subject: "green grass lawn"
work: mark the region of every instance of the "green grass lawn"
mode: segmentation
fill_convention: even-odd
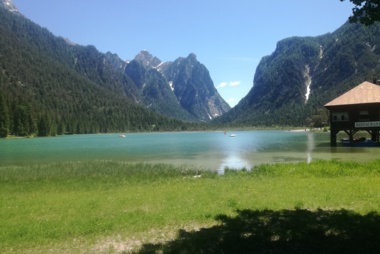
[[[143,253],[242,253],[375,253],[380,251],[380,161],[364,163],[319,161],[311,163],[263,165],[249,171],[228,170],[222,175],[185,166],[181,167],[161,164],[131,164],[107,161],[95,161],[16,167],[10,166],[0,167],[0,253],[126,253],[130,252]]]

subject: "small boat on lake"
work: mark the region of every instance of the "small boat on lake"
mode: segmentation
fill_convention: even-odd
[[[124,138],[127,137],[123,134],[120,134],[119,136],[120,138]]]
[[[236,134],[230,134],[230,137],[236,137]]]

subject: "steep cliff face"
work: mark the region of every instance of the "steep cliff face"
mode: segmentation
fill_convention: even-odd
[[[306,125],[314,113],[330,100],[365,80],[371,80],[375,77],[379,77],[380,71],[378,63],[380,59],[380,50],[377,45],[380,40],[380,24],[368,27],[357,24],[351,24],[347,23],[333,33],[315,37],[296,37],[288,38],[278,42],[276,49],[270,56],[263,57],[258,66],[254,78],[254,84],[247,96],[229,113],[219,121],[242,123],[253,125]]]
[[[125,68],[125,74],[129,76],[137,87],[140,94],[140,98],[137,102],[144,105],[149,108],[164,115],[185,120],[194,121],[198,120],[196,116],[193,116],[183,108],[179,104],[175,95],[164,77],[154,68],[150,68],[151,64],[143,60],[139,56],[136,59],[129,62]]]
[[[141,51],[126,67],[125,72],[143,92],[145,105],[152,107],[157,111],[164,114],[187,119],[187,120],[208,121],[227,112],[230,108],[228,104],[221,98],[216,89],[206,67],[197,60],[195,54],[191,54],[185,58],[179,58],[173,62],[163,62],[146,51]]]
[[[196,116],[203,121],[208,121],[214,118],[222,115],[230,110],[229,106],[221,97],[217,91],[206,67],[196,59],[196,55],[192,53],[187,58],[179,58],[171,63],[161,67],[160,70],[168,81],[181,106],[193,115]]]

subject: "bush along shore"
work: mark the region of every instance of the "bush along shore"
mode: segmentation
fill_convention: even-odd
[[[261,165],[251,170],[226,170],[224,175],[187,166],[177,166],[162,164],[136,164],[110,161],[72,162],[42,165],[0,167],[0,253],[221,253],[380,253],[380,160],[364,163],[329,161],[318,161],[310,163]]]

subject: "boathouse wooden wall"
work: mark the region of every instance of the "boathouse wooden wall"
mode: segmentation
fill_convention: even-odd
[[[380,121],[380,103],[373,103],[369,104],[340,105],[339,105],[328,108],[330,112],[330,125],[331,137],[330,142],[332,146],[336,146],[336,134],[341,131],[345,131],[349,136],[350,140],[352,140],[353,136],[356,132],[361,130],[368,131],[371,135],[373,141],[379,141]],[[359,123],[367,123],[362,125]]]

